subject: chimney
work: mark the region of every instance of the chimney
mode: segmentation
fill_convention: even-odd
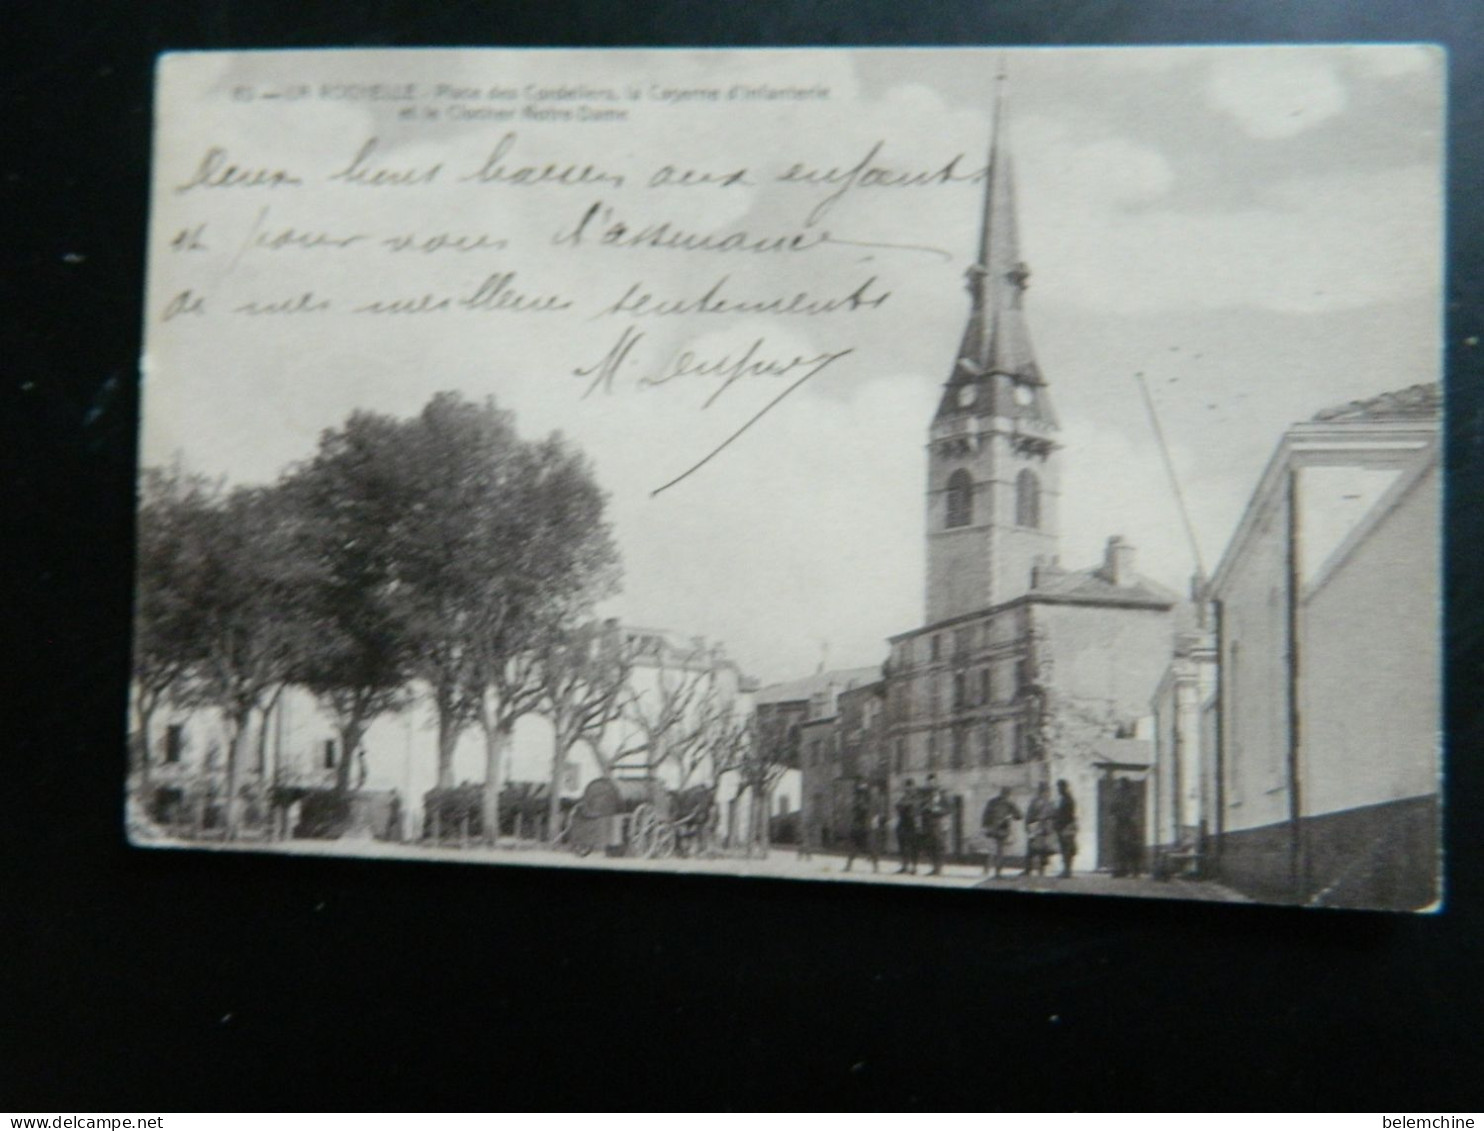
[[[1116,535],[1108,538],[1105,561],[1103,572],[1106,579],[1113,585],[1120,586],[1132,584],[1135,578],[1134,569],[1135,549],[1120,536]]]

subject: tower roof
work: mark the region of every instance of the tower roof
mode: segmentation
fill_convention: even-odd
[[[1044,382],[1035,358],[1022,308],[1030,273],[1020,254],[1012,161],[1005,135],[1004,73],[998,76],[976,261],[965,272],[971,301],[968,321],[946,389],[939,415],[956,410],[960,406],[959,389],[968,384],[987,385],[991,393],[976,405],[976,412],[1035,419],[1054,426],[1055,420],[1043,390]],[[998,376],[1035,391],[1028,403],[1012,404],[1007,382],[992,380]]]

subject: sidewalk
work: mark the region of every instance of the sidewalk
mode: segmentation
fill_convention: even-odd
[[[281,842],[197,842],[162,839],[153,845],[214,851],[250,852],[359,859],[381,859],[690,875],[705,874],[931,887],[1229,902],[1249,902],[1243,897],[1215,883],[1180,880],[1159,881],[1146,877],[1119,878],[1097,873],[1077,873],[1067,879],[1006,874],[1000,879],[986,878],[981,865],[946,863],[940,876],[930,876],[925,865],[915,874],[897,873],[898,860],[882,856],[878,873],[871,872],[869,860],[856,859],[850,872],[844,871],[845,855],[817,851],[803,860],[793,847],[772,847],[766,857],[726,856],[656,859],[609,857],[596,853],[581,858],[568,850],[527,843],[468,847],[430,847],[372,840],[293,840]]]
[[[457,847],[430,847],[372,840],[293,840],[278,842],[199,842],[167,839],[153,842],[157,846],[233,852],[253,852],[358,859],[383,859],[692,875],[703,874],[969,888],[983,877],[978,866],[946,864],[941,876],[929,876],[925,867],[915,875],[897,874],[898,861],[882,857],[879,872],[872,873],[869,860],[856,859],[850,872],[844,872],[845,856],[818,852],[803,860],[793,847],[772,847],[765,858],[736,855],[657,859],[609,857],[596,853],[581,857],[568,850],[531,844]]]
[[[976,886],[982,889],[1061,894],[1112,896],[1158,899],[1196,900],[1220,902],[1251,902],[1247,898],[1221,885],[1206,881],[1180,880],[1156,880],[1148,876],[1114,877],[1105,873],[1076,873],[1065,879],[1056,876],[1028,877],[1006,872],[1000,879],[982,877]]]

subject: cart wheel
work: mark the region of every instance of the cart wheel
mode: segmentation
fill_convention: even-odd
[[[668,858],[674,855],[676,847],[676,834],[673,825],[659,824],[655,826],[649,854],[652,858]]]
[[[631,815],[628,841],[630,855],[637,857],[647,857],[652,855],[656,835],[659,824],[656,812],[652,804],[645,802],[636,807]]]

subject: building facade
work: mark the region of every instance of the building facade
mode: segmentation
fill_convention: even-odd
[[[1172,653],[1178,596],[1135,572],[1133,547],[1114,536],[1100,565],[1075,572],[1059,566],[1062,447],[1049,387],[1032,348],[1024,307],[1030,272],[1020,257],[1014,190],[1001,98],[997,99],[976,260],[967,272],[968,321],[929,428],[927,451],[925,625],[892,638],[885,675],[882,743],[892,801],[933,772],[953,805],[945,827],[951,853],[974,852],[983,805],[1006,786],[1024,809],[1036,787],[1066,778],[1079,802],[1085,844],[1096,845],[1106,782],[1131,776],[1142,790],[1153,758],[1143,718]],[[1078,866],[1094,866],[1097,852],[1087,851]]]
[[[841,802],[854,782],[845,771],[854,765],[861,738],[856,732],[847,739],[841,719],[859,719],[859,704],[852,697],[863,689],[879,687],[880,670],[871,667],[823,671],[804,679],[763,687],[756,695],[759,741],[782,744],[777,760],[791,770],[774,793],[798,802],[795,836],[806,847],[826,847],[840,842],[848,831],[848,802]]]
[[[1438,899],[1441,678],[1439,388],[1431,384],[1333,409],[1290,429],[1281,441],[1213,578],[1222,677],[1214,717],[1218,739],[1206,765],[1215,798],[1211,852],[1218,876],[1261,899],[1328,905],[1419,909]]]
[[[1201,872],[1212,801],[1204,769],[1209,745],[1214,739],[1203,723],[1217,687],[1217,643],[1206,606],[1198,605],[1202,612],[1199,622],[1189,630],[1177,632],[1173,658],[1150,703],[1155,759],[1150,775],[1149,842],[1155,856],[1154,865],[1161,875],[1194,876]]]

